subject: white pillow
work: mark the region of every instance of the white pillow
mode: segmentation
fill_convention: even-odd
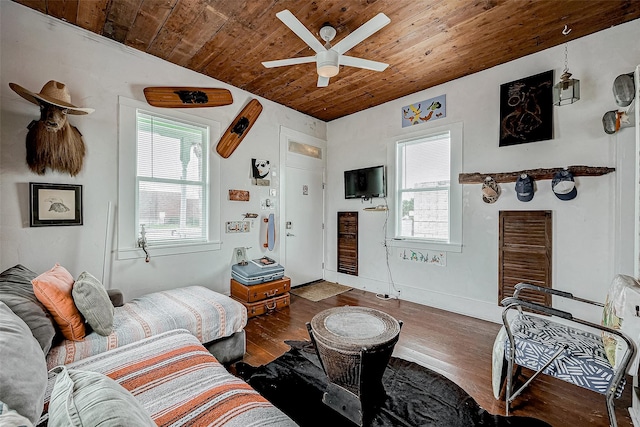
[[[62,365],[51,370],[58,373],[51,395],[49,407],[49,427],[91,426],[112,427],[120,426],[157,427],[155,423],[138,400],[123,387],[111,378],[99,373],[87,371],[68,369]]]
[[[5,427],[33,427],[33,424],[25,417],[19,414],[14,410],[10,409],[4,402],[0,401],[0,426]]]

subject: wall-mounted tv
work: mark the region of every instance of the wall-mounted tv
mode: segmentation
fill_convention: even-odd
[[[386,197],[386,186],[385,169],[382,165],[380,166],[344,171],[345,199],[358,198],[362,198],[367,199],[375,197]]]

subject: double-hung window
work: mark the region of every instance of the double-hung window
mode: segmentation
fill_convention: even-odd
[[[457,182],[458,175],[461,170],[462,130],[461,124],[453,124],[428,131],[418,136],[396,142],[395,147],[395,223],[395,239],[409,241],[429,247],[454,251],[460,251],[462,214],[461,197],[461,187]]]
[[[208,180],[208,164],[207,159],[209,135],[209,129],[205,126],[160,116],[141,110],[137,110],[136,118],[137,128],[136,137],[137,145],[136,208],[136,222],[138,230],[145,227],[147,241],[149,245],[177,242],[203,242],[207,240],[208,231]]]
[[[118,190],[117,228],[118,250],[118,259],[140,258],[146,256],[138,246],[143,224],[147,244],[153,257],[216,250],[220,250],[220,163],[219,156],[211,154],[211,144],[220,136],[220,124],[197,113],[189,114],[179,111],[156,108],[135,100],[119,97]]]

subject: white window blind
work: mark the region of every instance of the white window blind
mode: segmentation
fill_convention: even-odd
[[[396,236],[402,238],[412,238],[448,242],[450,238],[450,210],[451,144],[451,135],[449,131],[445,131],[409,141],[398,142],[396,152],[396,169],[397,173],[396,186],[397,215]]]
[[[208,232],[207,167],[209,127],[156,115],[137,109],[136,122],[137,148],[136,209],[137,231],[144,223],[148,245],[181,242],[202,242],[207,240]]]

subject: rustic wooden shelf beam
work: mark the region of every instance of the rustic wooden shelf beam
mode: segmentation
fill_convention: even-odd
[[[558,168],[545,168],[531,169],[513,172],[491,173],[463,173],[459,174],[459,184],[479,184],[483,183],[486,177],[492,177],[497,183],[515,182],[521,174],[525,173],[529,175],[535,180],[539,180],[552,179],[557,172],[565,168],[562,167]],[[601,176],[615,171],[615,168],[607,167],[597,167],[578,165],[567,167],[574,177],[583,176]]]

